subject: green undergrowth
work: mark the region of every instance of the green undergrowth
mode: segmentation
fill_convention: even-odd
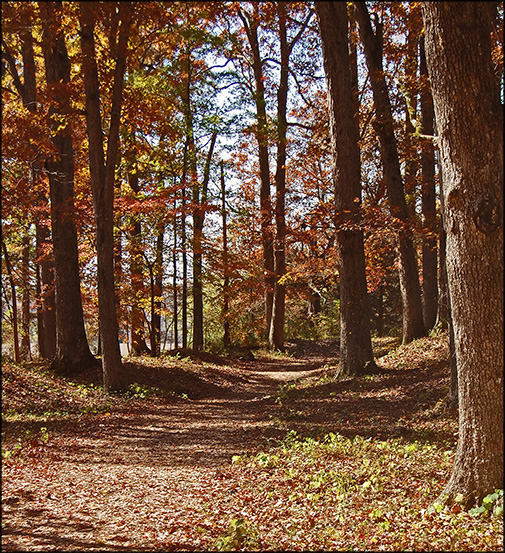
[[[457,504],[450,507],[433,507],[432,503],[442,489],[450,473],[454,457],[454,450],[400,438],[379,440],[357,436],[352,439],[332,432],[316,438],[300,438],[295,431],[290,431],[282,442],[269,450],[250,455],[233,457],[229,476],[235,484],[226,508],[230,511],[227,525],[218,539],[212,542],[211,550],[364,550],[500,551],[503,541],[503,508],[492,508],[503,494],[500,490],[488,497],[483,504],[465,513]]]

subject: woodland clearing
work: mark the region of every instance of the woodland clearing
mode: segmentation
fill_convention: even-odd
[[[449,382],[447,334],[399,345],[392,337],[373,341],[382,374],[341,380],[333,378],[338,360],[336,342],[290,342],[287,355],[275,355],[256,350],[253,355],[222,357],[184,352],[175,357],[127,359],[125,366],[131,392],[110,397],[101,392],[99,372],[90,372],[77,379],[57,378],[40,364],[17,365],[3,361],[2,496],[2,551],[79,551],[306,550],[435,550],[500,551],[503,546],[503,509],[490,499],[487,504],[469,511],[432,505],[450,475],[457,437],[457,414],[444,408]]]

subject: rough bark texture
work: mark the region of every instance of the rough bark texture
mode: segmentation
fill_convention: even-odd
[[[107,143],[107,155],[104,157],[100,96],[100,89],[94,41],[94,4],[80,2],[81,38],[86,99],[86,115],[89,146],[90,170],[97,240],[98,288],[100,331],[103,355],[102,359],[104,388],[107,392],[121,389],[121,358],[118,337],[118,324],[116,314],[114,266],[113,215],[114,179],[118,148],[120,115],[122,99],[123,76],[125,72],[127,39],[131,22],[131,3],[122,3],[119,8],[122,22],[117,49],[117,57],[112,90],[112,98],[111,117]]]
[[[374,126],[380,145],[384,176],[392,216],[398,220],[398,228],[397,232],[399,276],[403,310],[403,344],[422,336],[425,332],[423,319],[421,293],[415,251],[409,226],[408,211],[404,192],[390,101],[382,64],[382,25],[377,19],[375,33],[372,29],[369,13],[364,2],[354,2],[361,40],[364,48],[366,61],[370,76],[376,113]]]
[[[55,294],[57,337],[57,349],[53,367],[61,373],[72,374],[96,364],[96,360],[90,351],[85,331],[81,298],[74,202],[74,155],[70,123],[68,116],[70,109],[70,100],[68,92],[61,86],[70,82],[70,65],[61,24],[62,7],[60,2],[41,2],[40,7],[44,28],[42,44],[43,48],[47,81],[52,101],[49,111],[49,125],[52,143],[56,153],[46,161],[50,187],[52,234],[55,276]]]
[[[450,408],[457,408],[458,404],[458,385],[457,370],[454,341],[454,332],[451,313],[447,274],[446,251],[447,247],[446,232],[446,224],[444,215],[445,211],[444,206],[444,195],[440,193],[440,201],[442,225],[440,232],[440,242],[439,246],[440,258],[439,265],[440,269],[439,284],[439,294],[437,316],[437,324],[440,324],[442,328],[448,328],[449,332],[449,343],[450,363],[451,381],[447,399],[447,403]],[[439,167],[439,175],[440,189],[443,190],[443,172],[442,167]]]
[[[459,439],[453,473],[441,497],[441,501],[452,500],[458,492],[465,496],[467,505],[480,500],[496,488],[503,488],[503,128],[503,112],[493,72],[488,21],[483,3],[424,2],[422,9],[426,32],[426,57],[432,89],[438,134],[438,142],[444,174],[444,212],[447,234],[447,268],[458,374],[459,410]]]
[[[360,159],[358,145],[358,132],[355,117],[355,103],[352,90],[351,73],[348,44],[348,19],[346,3],[318,2],[315,6],[318,17],[323,53],[325,72],[328,85],[328,106],[334,161],[334,184],[336,208],[337,240],[339,259],[340,297],[340,322],[341,326],[340,347],[340,372],[344,375],[352,375],[365,373],[375,367],[370,334],[370,318],[365,271],[365,259],[359,209],[361,197],[360,178]]]

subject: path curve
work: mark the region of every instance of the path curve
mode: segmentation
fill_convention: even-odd
[[[195,519],[205,529],[205,513],[214,502],[224,502],[234,485],[226,473],[233,456],[258,451],[268,446],[269,442],[282,438],[282,432],[273,421],[277,407],[273,396],[281,385],[300,378],[322,374],[326,359],[252,360],[238,364],[243,385],[226,397],[187,400],[179,399],[168,400],[155,399],[144,403],[141,410],[86,417],[52,435],[47,443],[26,456],[22,464],[12,464],[4,467],[2,480],[3,546],[4,551],[37,550],[83,550],[90,551],[153,550],[163,543],[171,549],[196,550],[201,549],[202,535],[194,531]]]

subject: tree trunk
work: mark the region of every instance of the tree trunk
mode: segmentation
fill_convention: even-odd
[[[40,356],[45,359],[52,359],[56,354],[56,321],[55,302],[54,279],[54,265],[51,258],[52,256],[47,253],[47,248],[50,241],[50,233],[48,228],[39,218],[36,222],[36,257],[37,267],[36,280],[37,312],[38,346]]]
[[[377,335],[379,338],[384,336],[384,312],[385,314],[384,305],[384,291],[381,285],[377,291],[378,298],[377,313],[377,319],[376,323]]]
[[[152,317],[152,321],[154,341],[156,348],[152,349],[151,353],[153,356],[158,355],[161,351],[161,316],[163,285],[163,257],[164,235],[164,227],[162,224],[158,232],[156,243],[156,257],[154,263],[154,309]]]
[[[281,60],[280,69],[280,77],[277,95],[277,152],[275,182],[276,188],[275,215],[274,266],[275,277],[271,324],[269,331],[269,345],[271,349],[283,351],[284,347],[285,299],[285,285],[282,279],[286,272],[286,231],[285,208],[286,180],[286,145],[287,123],[286,115],[287,109],[289,58],[289,47],[287,39],[286,20],[286,2],[279,2],[277,6],[279,22],[280,56]]]
[[[227,218],[226,197],[226,189],[224,175],[224,164],[222,160],[220,163],[221,185],[221,191],[222,203],[221,207],[222,221],[222,229],[223,249],[222,253],[223,269],[223,304],[222,315],[224,335],[223,336],[223,347],[227,350],[230,346],[231,342],[230,335],[229,306],[229,300],[230,288],[229,284],[228,253]]]
[[[424,2],[422,8],[425,30],[426,58],[432,90],[443,174],[444,217],[447,234],[447,271],[458,375],[459,413],[459,437],[453,473],[438,501],[452,502],[459,493],[468,507],[496,489],[503,489],[503,203],[503,111],[493,69],[488,17],[483,3]]]
[[[173,222],[174,228],[173,241],[174,239],[172,256],[173,264],[173,333],[174,349],[178,348],[179,341],[178,328],[179,330],[178,321],[178,289],[177,266],[177,222],[176,199],[174,195],[174,217]]]
[[[370,319],[365,271],[365,259],[360,214],[361,193],[360,182],[360,158],[358,144],[358,131],[355,118],[355,100],[353,96],[348,41],[348,21],[346,3],[321,2],[315,4],[322,43],[324,65],[328,87],[328,107],[334,164],[333,173],[336,209],[337,244],[339,257],[341,342],[340,351],[340,374],[345,375],[363,374],[375,367],[371,342]]]
[[[22,361],[31,361],[31,355],[30,326],[31,319],[30,308],[30,244],[29,229],[27,229],[23,237],[22,262],[21,268],[22,284],[22,291],[21,344],[20,353]]]
[[[187,248],[186,214],[186,191],[183,186],[182,193],[181,222],[181,238],[182,260],[182,341],[182,346],[185,350],[188,346],[188,277]]]
[[[94,4],[80,2],[81,38],[86,101],[86,115],[89,144],[90,171],[97,240],[99,318],[102,348],[103,385],[107,393],[121,389],[122,385],[121,372],[122,367],[118,336],[118,324],[116,311],[114,274],[113,211],[114,187],[115,170],[119,143],[119,129],[122,99],[123,79],[126,65],[127,43],[131,22],[131,6],[129,2],[119,3],[121,25],[117,50],[117,56],[113,83],[112,87],[111,116],[107,144],[107,155],[104,154],[100,100],[100,89],[95,49],[94,28],[95,23]]]
[[[18,321],[17,298],[17,291],[14,279],[12,267],[6,245],[2,236],[2,248],[11,290],[12,308],[12,319],[13,337],[14,357],[14,361],[18,364],[21,360],[19,342]]]
[[[133,216],[130,223],[131,228],[129,239],[130,277],[132,290],[131,319],[131,332],[132,350],[135,355],[139,355],[150,352],[145,340],[144,323],[144,315],[143,310],[139,305],[144,295],[143,265],[142,258],[141,233],[141,223],[136,216]]]
[[[56,356],[53,362],[53,368],[64,374],[75,374],[97,363],[89,348],[85,331],[80,288],[80,281],[74,203],[74,155],[70,122],[67,117],[70,109],[68,92],[63,89],[61,85],[70,83],[70,65],[61,25],[62,9],[61,2],[39,2],[44,29],[42,45],[44,54],[47,83],[50,91],[49,96],[52,101],[49,111],[49,126],[52,144],[56,153],[46,161],[50,187],[52,234],[55,276],[55,294],[57,337],[57,347]]]
[[[265,291],[265,308],[267,337],[270,331],[273,309],[275,278],[272,219],[272,210],[270,190],[270,172],[268,146],[268,138],[264,79],[258,35],[259,13],[258,5],[254,2],[254,13],[252,18],[249,22],[240,9],[239,14],[245,28],[252,54],[253,62],[253,70],[255,82],[255,96],[257,128],[256,137],[258,144],[258,153],[260,173],[260,219],[263,253],[263,260]]]
[[[52,359],[56,354],[56,321],[53,260],[47,251],[50,247],[51,241],[50,231],[44,220],[44,212],[49,209],[48,199],[41,188],[37,199],[39,211],[35,218],[36,238],[36,289],[37,311],[37,331],[39,355],[46,359]],[[26,8],[22,14],[23,24],[19,31],[22,45],[23,73],[23,83],[19,77],[14,60],[6,46],[4,52],[14,77],[14,83],[22,99],[24,107],[33,113],[37,112],[36,70],[34,53],[32,29],[32,8],[24,5],[21,9]],[[42,161],[38,156],[30,161],[30,165],[28,178],[33,189],[39,186],[43,167]]]
[[[380,145],[384,176],[392,216],[399,221],[397,234],[399,275],[403,309],[403,343],[405,344],[425,334],[423,318],[421,294],[415,251],[408,219],[408,211],[404,193],[397,146],[394,131],[392,111],[382,65],[382,32],[381,25],[377,19],[375,34],[372,28],[369,15],[365,2],[354,2],[360,35],[363,45],[371,82],[376,112],[374,126]]]
[[[418,45],[422,24],[421,19],[416,13],[416,7],[409,6],[406,23],[408,27],[406,41],[406,52],[404,61],[405,77],[401,84],[405,101],[405,123],[404,144],[405,154],[404,177],[404,188],[409,218],[412,222],[416,220],[416,205],[418,181],[419,163],[417,146],[414,142],[413,137],[415,131],[414,122],[417,118],[418,104],[418,81],[417,77],[418,63]]]
[[[445,228],[446,224],[444,214],[444,195],[440,194],[441,213],[442,225],[440,236],[440,245],[439,249],[440,255],[440,272],[439,283],[440,289],[437,314],[437,324],[440,324],[442,328],[448,328],[449,334],[450,375],[451,379],[447,400],[448,407],[452,409],[457,409],[458,405],[458,388],[457,367],[455,353],[454,332],[451,313],[447,276],[446,249],[446,232]],[[443,172],[440,167],[439,173],[440,189],[443,190]]]
[[[423,278],[422,289],[424,326],[427,330],[433,328],[437,320],[438,297],[437,268],[437,233],[436,210],[435,167],[434,145],[429,140],[422,143],[421,160],[421,172],[422,180],[421,189],[423,230],[422,255],[422,270]],[[422,129],[423,135],[434,136],[434,124],[433,101],[427,80],[427,73],[424,46],[424,37],[420,39],[420,76],[425,79],[421,84],[420,105]]]
[[[207,157],[201,184],[196,181],[193,187],[193,202],[194,206],[193,217],[193,348],[197,350],[203,349],[204,344],[203,321],[203,282],[202,278],[203,228],[205,216],[205,205],[207,201],[207,195],[210,172],[210,166],[218,133],[215,131],[212,136]]]

